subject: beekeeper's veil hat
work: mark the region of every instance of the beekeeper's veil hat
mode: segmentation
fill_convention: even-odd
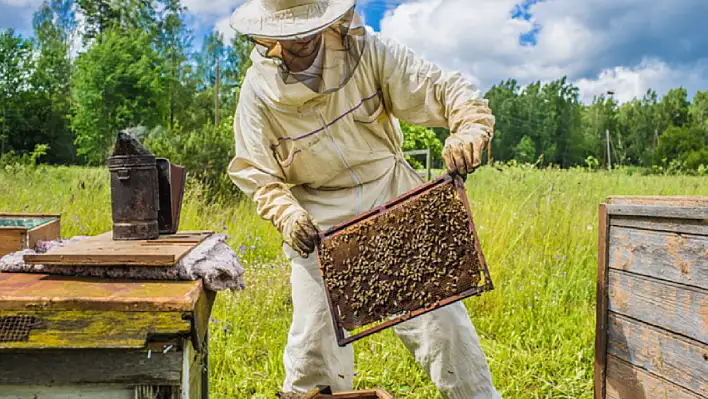
[[[235,10],[230,19],[230,24],[233,29],[255,41],[257,51],[264,57],[275,60],[278,65],[278,73],[286,84],[301,83],[318,93],[329,93],[337,90],[345,85],[351,77],[359,64],[366,42],[366,30],[362,21],[355,11],[356,0],[250,0]],[[316,50],[318,54],[310,67],[302,71],[292,70],[288,65],[293,58],[312,56]],[[293,40],[306,41],[310,39],[318,41],[304,45],[299,52],[297,44],[287,48],[281,45],[281,41]]]

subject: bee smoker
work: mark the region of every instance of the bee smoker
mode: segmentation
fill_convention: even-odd
[[[124,132],[119,132],[113,154],[108,161],[111,179],[112,216],[113,220],[113,240],[146,240],[159,238],[160,233],[158,224],[159,200],[158,172],[156,157],[141,145],[135,138]]]
[[[171,164],[168,159],[158,158],[145,148],[137,139],[125,132],[119,132],[114,151],[108,162],[111,179],[113,234],[113,240],[146,240],[157,239],[161,234],[170,235],[177,233],[178,229],[186,177],[186,168]]]

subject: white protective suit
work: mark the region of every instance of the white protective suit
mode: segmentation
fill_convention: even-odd
[[[258,213],[281,230],[291,218],[307,211],[322,229],[326,229],[401,195],[423,183],[421,179],[405,160],[402,151],[402,134],[397,118],[419,125],[448,127],[459,140],[473,139],[474,133],[483,131],[492,136],[494,118],[480,92],[458,74],[446,72],[422,59],[402,45],[369,32],[366,47],[357,71],[345,86],[332,94],[320,95],[301,84],[285,84],[278,75],[275,62],[252,52],[253,67],[246,73],[234,122],[236,155],[229,167],[229,174],[237,186],[256,203]],[[293,319],[284,356],[286,378],[283,391],[303,392],[317,385],[330,385],[334,391],[352,390],[354,370],[353,347],[340,348],[337,343],[315,255],[305,259],[285,244],[284,250],[292,266]],[[463,304],[457,303],[398,325],[395,331],[444,396],[453,399],[500,398],[491,381],[488,365],[472,323]]]

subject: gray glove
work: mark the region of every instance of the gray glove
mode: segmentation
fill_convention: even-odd
[[[482,154],[489,141],[489,134],[481,128],[470,128],[454,134],[447,138],[442,154],[448,172],[454,174],[458,174],[463,177],[477,169],[482,164]]]
[[[296,251],[304,258],[308,258],[315,250],[319,242],[319,229],[316,223],[306,211],[302,210],[290,216],[284,225],[281,233],[285,242]]]

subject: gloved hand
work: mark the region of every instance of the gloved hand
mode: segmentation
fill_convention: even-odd
[[[447,138],[442,154],[448,172],[452,174],[458,174],[463,178],[468,174],[473,172],[481,165],[482,159],[482,153],[488,144],[490,138],[490,134],[481,128],[471,128],[454,134]]]
[[[318,227],[316,223],[305,210],[301,210],[290,216],[284,224],[282,232],[284,241],[304,258],[308,258],[315,250],[319,242],[319,238]]]

